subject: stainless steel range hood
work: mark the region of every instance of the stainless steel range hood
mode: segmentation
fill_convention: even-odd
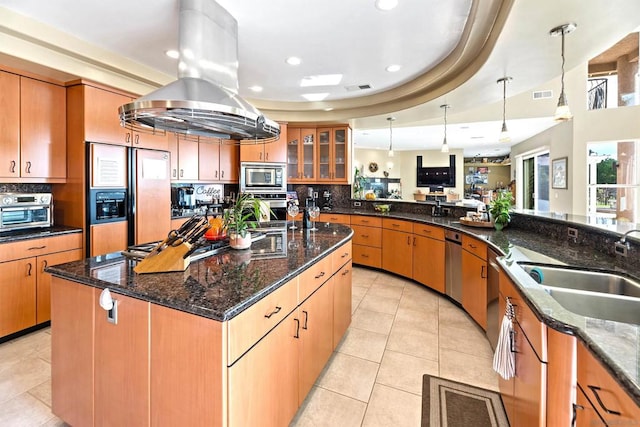
[[[258,110],[238,95],[237,23],[230,14],[213,0],[180,0],[180,24],[178,80],[119,108],[121,125],[143,131],[162,130],[191,136],[240,140],[259,140],[276,139],[281,130],[277,123],[264,117]]]

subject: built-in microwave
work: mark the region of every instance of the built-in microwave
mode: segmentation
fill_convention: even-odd
[[[0,193],[0,231],[16,230],[39,227],[49,227],[53,225],[53,202],[51,193]]]
[[[241,192],[256,193],[286,193],[286,179],[287,175],[286,170],[286,164],[282,163],[259,163],[241,162],[240,189]]]

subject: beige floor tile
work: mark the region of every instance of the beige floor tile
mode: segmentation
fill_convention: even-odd
[[[385,273],[381,273],[375,280],[375,284],[384,285],[384,286],[393,287],[404,288],[406,284],[410,283],[409,281],[400,277]]]
[[[361,286],[353,285],[352,286],[352,313],[354,313],[359,305],[362,299],[366,294],[368,290],[369,289]]]
[[[56,417],[54,417],[45,423],[39,426],[42,427],[68,427],[70,426],[63,421]]]
[[[439,344],[440,348],[450,349],[469,354],[488,358],[493,358],[493,351],[485,334],[480,327],[476,325],[466,328],[462,328],[444,323],[440,325],[439,334]]]
[[[419,427],[421,420],[421,397],[417,395],[385,386],[380,384],[376,384],[374,389],[366,411],[362,427]]]
[[[499,390],[498,374],[492,370],[492,358],[480,357],[443,348],[440,351],[440,376],[449,379],[478,387],[496,391]]]
[[[365,402],[359,401],[325,389],[318,387],[313,387],[294,419],[291,423],[289,427],[333,427],[337,426],[346,427],[360,427],[362,422],[367,405]]]
[[[368,402],[378,370],[379,364],[355,357],[340,353],[335,352],[315,384],[318,386],[335,392],[364,402]]]
[[[50,360],[51,336],[47,329],[38,331],[15,339],[6,343],[0,344],[0,374],[7,366],[11,366],[18,361],[35,357],[41,357],[49,353]]]
[[[49,380],[37,386],[30,389],[28,393],[35,397],[49,407],[51,407],[51,380]]]
[[[389,335],[391,330],[394,318],[392,314],[381,313],[379,312],[367,310],[359,306],[357,310],[354,313],[352,317],[351,327]]]
[[[439,376],[439,365],[437,361],[424,359],[388,350],[384,354],[376,381],[376,383],[381,384],[412,393],[420,395],[422,390],[422,379],[424,374]]]
[[[387,335],[356,328],[350,326],[336,351],[353,356],[379,363],[382,359],[387,340]]]
[[[399,328],[394,325],[388,340],[386,349],[430,360],[438,361],[438,333],[427,332],[413,329],[405,329]]]
[[[403,288],[396,286],[391,286],[385,283],[379,283],[377,282],[372,284],[367,293],[367,295],[372,295],[382,297],[395,299],[399,300],[402,296],[403,292]]]
[[[441,325],[445,324],[461,328],[471,328],[476,327],[476,325],[469,315],[464,312],[463,309],[450,302],[444,298],[441,298],[439,304],[439,319]]]
[[[50,379],[51,371],[50,364],[36,357],[32,357],[18,361],[8,368],[0,372],[0,402],[7,401],[41,384]]]
[[[394,328],[397,328],[405,330],[414,330],[434,333],[438,333],[439,318],[437,309],[425,309],[419,310],[399,307],[394,320]]]
[[[383,297],[372,295],[366,294],[362,300],[359,306],[360,308],[368,310],[373,311],[395,315],[399,302],[399,299]]]
[[[49,421],[54,417],[49,407],[48,407],[34,397],[27,393],[22,393],[0,404],[0,425],[4,427],[22,427],[39,426]]]
[[[425,309],[438,311],[439,305],[439,300],[443,298],[436,293],[421,285],[412,283],[404,287],[403,296],[400,303],[401,307],[416,309]]]

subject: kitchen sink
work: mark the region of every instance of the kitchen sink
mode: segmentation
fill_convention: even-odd
[[[614,273],[589,271],[567,266],[552,266],[539,264],[519,263],[521,267],[553,298],[566,309],[574,313],[588,317],[634,324],[640,324],[640,283],[626,277]]]

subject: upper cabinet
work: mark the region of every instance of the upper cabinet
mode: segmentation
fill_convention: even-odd
[[[154,134],[152,128],[147,132],[136,132],[121,126],[118,111],[119,107],[134,100],[131,96],[113,91],[84,84],[78,84],[68,88],[70,104],[68,115],[73,116],[70,120],[82,125],[84,129],[83,141],[98,142],[130,146],[136,148],[145,148],[161,150],[167,150],[169,138],[165,133]]]
[[[348,179],[350,144],[350,128],[346,125],[318,128],[311,126],[297,128],[290,126],[288,130],[287,155],[288,177],[289,182],[300,183],[348,183]]]
[[[1,157],[0,178],[15,178],[17,182],[64,182],[66,178],[66,122],[65,118],[66,102],[65,88],[59,85],[0,71],[0,151]]]
[[[198,156],[199,164],[198,168],[199,174],[200,181],[218,181],[228,183],[237,183],[239,179],[239,146],[231,141],[225,144],[225,140],[218,143],[204,142],[199,142],[199,152]]]
[[[240,162],[277,162],[282,163],[286,162],[287,152],[286,144],[288,131],[286,123],[280,123],[280,136],[278,140],[268,143],[242,143],[240,149]]]
[[[170,174],[171,180],[180,180],[195,181],[199,179],[199,142],[186,139],[178,135],[171,135],[169,147],[171,161]]]

